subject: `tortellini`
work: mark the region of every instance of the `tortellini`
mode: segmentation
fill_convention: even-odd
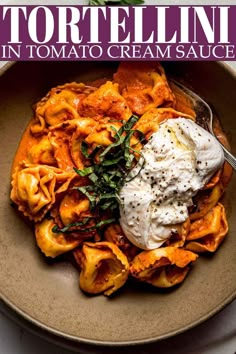
[[[208,252],[215,252],[226,236],[228,232],[228,225],[225,213],[224,205],[218,203],[215,207],[208,212],[203,218],[196,220],[191,223],[189,232],[187,236],[187,241],[189,241],[185,248],[197,253]]]
[[[78,113],[77,109],[81,99],[85,97],[90,93],[95,90],[95,88],[86,86],[82,83],[79,84],[75,82],[56,87],[51,90],[42,100],[37,103],[35,110],[35,117],[32,123],[31,128],[31,132],[34,134],[38,134],[43,133],[45,129],[49,126],[53,126],[68,120],[78,118]]]
[[[31,220],[38,221],[42,220],[42,219],[55,202],[57,194],[64,192],[68,189],[71,180],[75,177],[75,173],[71,171],[66,172],[54,167],[45,165],[29,165],[24,168],[14,173],[12,183],[11,198],[13,202],[17,204],[20,211]]]
[[[77,221],[82,217],[80,216],[88,216],[90,213],[90,206],[88,198],[79,195],[77,191],[71,192],[65,195],[60,203],[59,210],[60,217],[62,221],[63,224],[66,225],[73,223]]]
[[[156,62],[138,63],[140,62],[122,62],[114,76],[115,82],[119,84],[119,88],[122,95],[125,99],[133,113],[141,115],[151,108],[162,106],[167,106],[174,105],[175,101],[175,97],[168,84],[164,70],[160,64]]]
[[[57,166],[62,169],[65,170],[72,167],[76,166],[72,158],[70,150],[70,146],[71,136],[64,131],[60,129],[55,129],[50,131],[48,135],[49,140],[54,150],[54,157],[57,163]]]
[[[43,137],[39,142],[39,143],[34,145],[29,149],[28,156],[30,163],[35,164],[43,164],[55,166],[56,164],[56,160],[54,156],[54,150],[52,145],[49,140],[48,136],[43,136]]]
[[[61,233],[57,233],[53,232],[53,227],[56,225],[52,219],[45,219],[40,223],[35,223],[35,233],[36,241],[38,246],[44,254],[48,257],[54,258],[64,253],[72,250],[77,247],[80,243],[80,241],[73,238],[72,236]]]
[[[130,271],[131,275],[141,281],[149,283],[156,287],[164,288],[168,288],[178,284],[182,282],[185,278],[189,270],[189,265],[197,259],[197,255],[194,253],[181,248],[179,248],[168,246],[170,247],[163,247],[156,249],[148,251],[144,251],[138,254],[133,260],[130,267]]]
[[[140,118],[137,123],[136,123],[134,128],[140,131],[148,138],[155,132],[159,129],[159,124],[168,118],[173,118],[184,117],[188,118],[193,119],[193,117],[189,115],[179,112],[172,108],[168,107],[169,108],[152,108],[146,111]]]
[[[80,169],[84,168],[84,159],[83,155],[81,151],[81,144],[91,132],[92,134],[99,122],[91,118],[79,117],[77,119],[69,120],[49,128],[48,138],[53,148],[54,152],[54,157],[57,163],[57,167],[64,169],[68,169],[68,167],[76,167]]]
[[[92,93],[83,100],[79,108],[79,112],[82,116],[86,116],[91,117],[98,115],[103,116],[109,116],[109,117],[121,120],[128,120],[132,114],[132,112],[128,106],[126,101],[124,97],[119,93],[119,85],[110,81],[108,81],[99,87],[96,91]]]
[[[169,246],[182,247],[185,245],[186,239],[189,233],[190,227],[190,219],[189,217],[186,221],[178,225],[177,223],[176,226],[176,232],[173,232],[171,236],[165,243],[166,246]]]
[[[199,192],[195,199],[195,204],[196,202],[195,208],[190,214],[190,220],[195,220],[204,217],[218,202],[222,196],[224,192],[224,188],[222,184],[221,180],[216,184],[215,183],[214,187],[208,190],[204,190]]]
[[[128,278],[129,272],[129,263],[126,257],[114,243],[104,241],[95,243],[87,242],[83,243],[82,248],[75,251],[75,257],[81,269],[79,280],[80,287],[85,293],[96,294],[103,293],[108,296],[109,296],[124,285]]]
[[[118,223],[116,224],[112,224],[107,227],[104,233],[104,238],[105,240],[113,243],[118,246],[121,250],[127,257],[130,262],[138,252],[139,254],[139,250],[137,247],[130,243],[130,242],[126,237],[120,225]]]
[[[109,118],[109,119],[104,118],[99,121],[99,123],[94,128],[87,136],[85,139],[85,142],[93,146],[108,146],[113,143],[113,138],[117,131],[121,128],[122,124],[120,121],[115,121]]]

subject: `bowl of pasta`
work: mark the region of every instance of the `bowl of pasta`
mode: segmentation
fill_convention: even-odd
[[[232,137],[236,132],[234,113],[234,93],[236,89],[236,74],[226,64],[214,62],[127,62],[19,62],[9,68],[0,78],[0,110],[2,158],[1,171],[0,292],[3,301],[27,320],[48,333],[72,342],[106,345],[126,345],[152,342],[173,336],[197,325],[212,316],[233,300],[236,295],[236,240],[234,236],[236,199],[235,177],[218,141],[236,152],[236,147]],[[206,100],[213,109],[215,137],[201,126],[193,103],[173,81],[181,81]]]

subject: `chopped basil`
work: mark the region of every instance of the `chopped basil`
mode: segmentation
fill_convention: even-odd
[[[76,231],[72,228],[82,226],[87,224],[89,220],[93,219],[90,217],[91,218],[86,218],[82,221],[69,224],[62,228],[59,228],[58,225],[55,225],[52,229],[53,232],[58,234],[61,233],[71,233]],[[102,220],[97,223],[93,226],[85,228],[80,228],[79,231],[82,232],[89,232],[98,229],[103,226],[111,223],[115,222],[115,219],[113,218],[110,219]]]
[[[81,176],[85,176],[89,175],[93,173],[93,168],[92,166],[90,167],[85,168],[82,170],[80,170],[76,168],[74,168],[75,172]]]
[[[115,130],[114,140],[112,144],[105,148],[99,146],[89,153],[89,146],[84,142],[82,145],[81,151],[85,158],[89,160],[91,166],[80,169],[74,168],[75,171],[79,176],[88,178],[88,185],[82,186],[74,186],[73,189],[78,191],[86,196],[90,203],[90,209],[95,215],[99,215],[103,210],[108,210],[115,218],[100,221],[96,225],[96,227],[88,228],[79,231],[93,230],[110,222],[119,216],[119,192],[122,187],[129,177],[130,170],[135,166],[142,155],[140,151],[134,149],[131,145],[131,140],[134,135],[140,144],[145,140],[143,134],[139,131],[135,129],[132,129],[139,117],[132,115],[130,119],[121,126],[118,130],[111,126],[111,129]],[[57,227],[53,227],[53,232],[67,232],[72,227],[81,225],[80,221],[79,223],[70,224],[60,229]],[[139,163],[140,167],[136,175],[140,172],[144,165],[144,159],[142,158],[143,162]],[[134,175],[130,180],[136,177]],[[88,222],[87,217],[85,223]]]
[[[111,128],[115,131],[114,142],[107,147],[102,152],[100,146],[100,152],[95,161],[95,156],[91,157],[88,153],[88,148],[82,150],[82,154],[85,150],[85,158],[89,156],[91,160],[92,165],[81,170],[75,169],[75,172],[81,176],[88,176],[88,177],[92,183],[84,187],[73,187],[86,195],[90,202],[90,206],[91,210],[98,209],[106,210],[107,209],[118,209],[119,204],[118,203],[117,196],[124,183],[127,176],[132,167],[137,163],[137,157],[141,157],[141,153],[131,147],[131,139],[134,134],[139,137],[139,142],[144,140],[143,134],[140,131],[132,129],[136,122],[138,121],[139,117],[132,115],[130,119],[126,122],[118,130],[111,126]]]
[[[68,230],[72,227],[77,227],[82,226],[88,223],[88,221],[92,218],[84,218],[84,220],[80,222],[77,222],[69,224],[62,228],[59,228],[58,225],[56,225],[52,228],[52,232],[57,233],[66,233],[70,231]]]

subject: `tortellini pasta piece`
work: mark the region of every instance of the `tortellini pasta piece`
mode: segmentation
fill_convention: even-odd
[[[194,203],[196,203],[195,210],[190,213],[190,220],[195,220],[204,217],[218,202],[223,194],[224,190],[221,180],[217,183],[216,183],[212,189],[200,191],[194,199]]]
[[[79,113],[83,116],[92,117],[97,115],[102,116],[106,116],[121,120],[127,121],[130,117],[132,113],[125,100],[119,93],[118,84],[114,83],[110,81],[108,81],[99,87],[96,91],[92,93],[84,99],[81,103],[79,107]]]
[[[96,294],[103,293],[108,296],[112,294],[126,283],[129,273],[129,264],[127,258],[116,245],[110,242],[103,241],[94,243],[88,242],[83,243],[82,248],[74,251],[75,258],[77,261],[81,269],[79,280],[80,287],[85,293]]]
[[[231,165],[227,162],[225,162],[223,166],[223,170],[221,176],[221,182],[223,186],[224,189],[226,189],[226,188],[230,182],[230,181],[232,177],[233,169]]]
[[[215,173],[204,187],[203,189],[212,189],[215,185],[221,181],[222,174],[223,170],[223,168],[222,168]]]
[[[31,147],[28,153],[28,156],[30,163],[35,164],[43,164],[56,166],[56,160],[54,156],[54,151],[53,147],[48,138],[48,136],[43,136],[41,140],[36,144]]]
[[[114,81],[118,83],[122,95],[125,99],[132,112],[141,115],[149,109],[154,107],[158,107],[162,105],[167,106],[173,105],[175,101],[175,97],[170,88],[167,81],[164,70],[159,62],[122,62],[114,76]]]
[[[156,107],[148,110],[143,114],[135,125],[134,128],[140,131],[148,138],[155,132],[159,129],[159,124],[165,120],[170,118],[174,118],[183,117],[193,119],[193,117],[189,115],[179,112],[172,108],[156,108]]]
[[[130,266],[130,274],[134,277],[141,281],[149,283],[156,287],[164,288],[168,288],[183,282],[190,268],[189,265],[196,260],[198,256],[194,253],[181,248],[179,248],[168,246],[170,247],[163,247],[156,249],[148,251],[144,251],[140,253],[135,257]]]
[[[73,83],[66,84],[62,86],[58,86],[50,90],[50,91],[42,100],[37,103],[35,110],[35,117],[33,123],[31,127],[31,132],[34,134],[38,134],[44,132],[45,128],[49,126],[53,126],[68,120],[78,118],[78,112],[77,110],[80,100],[85,97],[90,93],[95,90],[95,88],[86,86],[82,83],[71,82]]]
[[[12,179],[12,188],[10,196],[13,202],[17,204],[20,212],[21,212],[31,220],[38,221],[42,220],[45,215],[54,203],[56,198],[56,194],[64,192],[67,190],[71,181],[76,175],[74,171],[65,172],[55,167],[44,165],[39,165],[26,165],[24,169],[18,170],[16,169]]]
[[[70,155],[73,162],[75,166],[79,169],[83,169],[84,165],[84,156],[82,152],[82,143],[86,141],[86,138],[91,135],[89,134],[94,134],[96,127],[100,124],[100,120],[96,120],[96,117],[91,118],[89,117],[80,117],[80,118],[73,121],[70,121],[70,126],[72,126],[76,129],[71,133],[70,145],[69,143],[70,149]],[[64,123],[61,128],[64,132]]]
[[[130,242],[126,237],[123,232],[120,225],[118,223],[116,224],[112,224],[107,227],[104,233],[104,239],[109,242],[111,242],[118,246],[121,250],[127,257],[130,262],[139,251],[139,249],[131,243]]]
[[[185,248],[197,253],[208,252],[215,252],[225,238],[228,232],[228,225],[226,217],[225,212],[224,206],[219,203],[202,218],[191,223],[189,233],[187,237],[188,242]]]
[[[48,138],[53,148],[54,152],[54,157],[56,160],[58,167],[65,170],[69,167],[76,167],[83,170],[84,164],[84,157],[81,151],[81,144],[90,133],[94,131],[95,127],[100,123],[95,120],[91,118],[80,117],[77,119],[70,120],[56,125],[49,128]]]
[[[64,225],[67,225],[75,222],[79,220],[82,216],[86,217],[86,216],[90,215],[90,205],[89,200],[85,197],[81,197],[78,192],[79,191],[75,191],[73,192],[69,192],[71,193],[65,195],[62,200],[59,207],[59,211],[60,217]]]
[[[66,132],[61,130],[54,130],[49,132],[48,137],[54,151],[54,156],[58,167],[64,170],[71,168],[76,166],[71,156],[70,145],[71,140],[71,136],[66,134]]]
[[[108,146],[113,143],[113,138],[116,133],[122,125],[122,123],[118,121],[112,121],[109,119],[103,119],[99,121],[99,124],[97,124],[93,131],[91,131],[89,135],[85,138],[85,140],[88,144],[96,146]]]
[[[35,233],[36,241],[38,246],[45,255],[45,256],[54,258],[62,254],[72,250],[79,245],[80,241],[73,238],[68,235],[61,233],[54,233],[52,230],[55,225],[54,221],[51,219],[45,219],[40,223],[35,223]]]
[[[180,224],[176,224],[175,226],[176,230],[171,236],[165,243],[165,246],[172,246],[179,247],[183,247],[186,241],[186,239],[190,229],[190,221],[189,217],[186,221]]]

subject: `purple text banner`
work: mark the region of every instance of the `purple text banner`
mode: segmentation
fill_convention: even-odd
[[[0,6],[0,60],[150,60],[236,60],[236,5],[224,6],[93,6],[9,6]]]

